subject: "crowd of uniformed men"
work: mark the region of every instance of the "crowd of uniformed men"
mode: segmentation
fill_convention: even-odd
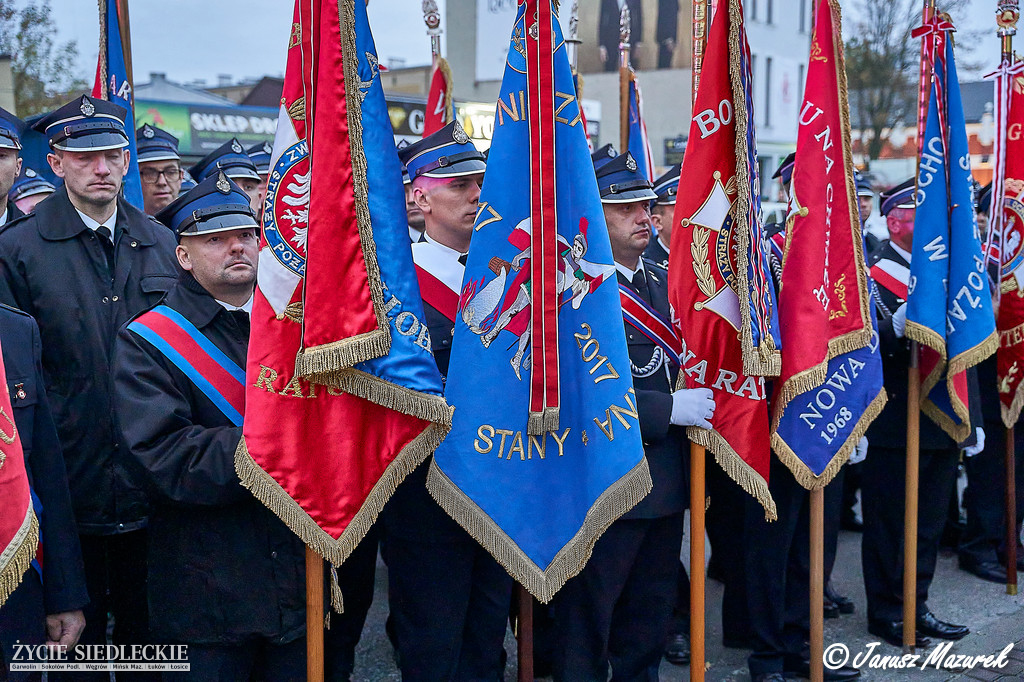
[[[9,390],[33,487],[44,507],[42,574],[30,571],[0,612],[0,645],[9,664],[15,643],[88,644],[189,644],[190,678],[206,680],[301,680],[305,674],[304,546],[285,525],[240,485],[233,459],[243,429],[213,401],[180,349],[194,347],[226,368],[244,368],[257,263],[258,213],[264,199],[271,147],[228,142],[185,172],[173,135],[148,124],[136,131],[145,213],[120,196],[129,156],[122,108],[83,95],[33,125],[49,139],[48,164],[64,184],[57,189],[21,162],[21,121],[0,109],[0,302],[0,332]],[[687,499],[688,425],[709,425],[715,406],[709,389],[675,390],[671,367],[649,339],[625,327],[653,492],[601,536],[584,571],[566,584],[550,605],[536,608],[536,673],[567,680],[654,680],[663,657],[678,665],[689,661],[689,580],[679,561]],[[388,635],[404,680],[502,680],[513,580],[426,492],[426,462],[402,483],[368,537],[338,572],[346,609],[325,633],[328,679],[350,679],[356,648],[372,598],[378,546],[388,569]],[[862,556],[869,632],[895,646],[900,645],[906,380],[905,295],[913,232],[913,182],[881,192],[880,208],[890,230],[887,242],[865,233],[870,263],[885,283],[872,285],[889,403],[836,481],[826,489],[826,579],[831,572],[840,525],[863,530]],[[725,584],[722,612],[724,645],[749,649],[751,678],[770,681],[808,674],[808,494],[776,459],[769,477],[780,520],[768,524],[759,505],[714,466],[708,468],[710,575]],[[942,621],[928,609],[929,587],[952,506],[962,453],[970,482],[963,499],[968,518],[958,544],[961,568],[987,581],[1003,581],[1002,438],[993,359],[976,372],[982,398],[971,442],[956,444],[928,419],[921,419],[921,490],[917,598],[918,644],[967,636],[969,627]],[[414,262],[458,294],[487,159],[452,125],[401,149]],[[680,168],[673,167],[650,186],[633,159],[606,146],[592,154],[619,281],[668,318],[667,266]],[[455,312],[423,303],[437,368],[447,375]],[[825,616],[853,613],[853,602],[826,585]],[[862,226],[873,207],[873,188],[858,176]],[[790,156],[776,174],[787,190],[794,160]],[[825,670],[826,679],[854,679],[857,669]],[[10,680],[32,677],[1,666]],[[51,680],[91,675],[50,673]],[[785,226],[773,225],[768,237],[778,238]],[[853,512],[858,488],[861,519]]]

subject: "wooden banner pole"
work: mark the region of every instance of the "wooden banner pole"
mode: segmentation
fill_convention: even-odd
[[[321,556],[306,546],[306,600],[307,682],[324,682],[324,603],[323,586],[324,578],[323,567],[324,561]]]

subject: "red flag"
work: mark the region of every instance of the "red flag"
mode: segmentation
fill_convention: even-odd
[[[710,449],[726,472],[765,507],[767,517],[775,519],[775,505],[767,486],[770,459],[769,416],[763,377],[745,373],[741,330],[743,323],[736,253],[747,248],[740,242],[746,219],[734,220],[735,215],[744,216],[751,200],[749,180],[741,172],[747,167],[746,130],[736,124],[746,119],[745,97],[738,73],[729,73],[732,65],[739,69],[742,47],[741,19],[738,1],[722,2],[709,29],[703,69],[681,175],[670,254],[669,295],[684,345],[684,363],[687,386],[712,388],[717,405],[712,430],[688,428],[689,439]]]
[[[0,358],[0,443],[0,499],[4,500],[0,506],[0,607],[17,587],[36,554],[39,538],[39,525],[33,507],[20,437],[13,418],[13,409],[7,389],[6,372]]]
[[[998,386],[1003,423],[1009,428],[1016,423],[1024,406],[1024,301],[1024,142],[1019,135],[1009,135],[1008,131],[1021,129],[1024,123],[1024,62],[1005,65],[997,81],[997,117],[1006,123],[999,126],[996,156],[1004,159],[1004,173],[997,173],[993,186],[992,230],[995,246],[999,247],[1001,269],[999,302],[996,317],[1000,344],[997,352]]]
[[[311,547],[334,564],[341,564],[364,535],[398,484],[435,449],[450,426],[450,410],[441,396],[441,380],[428,349],[417,346],[423,316],[409,248],[401,175],[363,5],[361,1],[296,0],[284,88],[269,180],[247,365],[246,414],[235,466],[243,483]],[[390,337],[393,320],[402,334]]]
[[[780,323],[783,339],[782,369],[773,397],[773,431],[790,400],[826,381],[829,360],[867,345],[872,335],[860,224],[857,209],[840,25],[829,0],[819,0],[803,99],[799,117],[795,165],[792,179],[791,206],[779,298]],[[778,438],[772,439],[784,461],[797,456]]]
[[[423,136],[426,137],[440,129],[454,120],[453,90],[453,79],[450,67],[446,60],[437,54],[434,59],[434,65],[425,114]]]

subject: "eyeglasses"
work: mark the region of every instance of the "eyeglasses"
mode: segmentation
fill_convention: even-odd
[[[182,169],[178,167],[160,169],[150,168],[140,169],[140,177],[143,182],[149,184],[156,184],[162,176],[170,183],[182,180]]]

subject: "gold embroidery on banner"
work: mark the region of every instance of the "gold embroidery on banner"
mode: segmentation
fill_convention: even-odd
[[[9,445],[14,443],[17,436],[17,427],[14,421],[6,412],[4,408],[0,405],[0,416],[11,425],[11,433],[9,436],[4,432],[2,427],[0,427],[0,441]]]
[[[708,260],[708,242],[710,234],[710,230],[704,227],[696,226],[693,233],[693,242],[691,246],[691,253],[693,257],[693,268],[700,291],[709,298],[713,297],[717,292],[711,273],[710,264]],[[699,303],[694,305],[698,310],[703,306]]]

